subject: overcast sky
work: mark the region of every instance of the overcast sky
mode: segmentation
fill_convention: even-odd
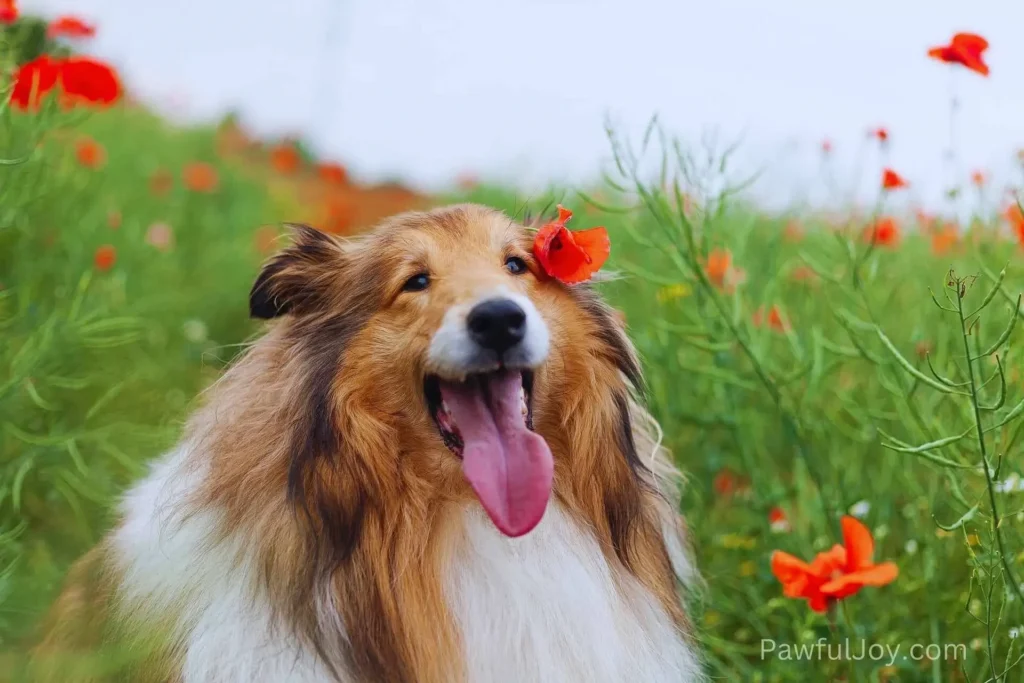
[[[949,140],[949,100],[952,86],[961,98],[957,136],[963,175],[978,167],[994,173],[994,195],[1019,178],[1014,154],[1024,143],[1024,1],[1007,0],[292,0],[21,0],[25,10],[50,16],[67,11],[97,22],[100,31],[90,49],[117,62],[132,90],[176,115],[203,119],[237,107],[251,128],[266,134],[300,133],[368,179],[397,176],[427,187],[443,185],[462,172],[527,184],[544,181],[581,182],[592,176],[609,154],[603,126],[607,117],[637,135],[654,112],[674,132],[693,140],[711,131],[725,141],[742,137],[742,163],[751,170],[767,168],[757,192],[775,205],[825,197],[819,166],[820,140],[833,140],[839,184],[850,188],[866,129],[884,124],[893,136],[889,162],[914,183],[910,198],[936,206],[951,177],[942,157]],[[962,29],[980,33],[990,39],[991,78],[951,69],[924,57],[926,51]],[[867,159],[864,188],[876,184],[881,161]]]

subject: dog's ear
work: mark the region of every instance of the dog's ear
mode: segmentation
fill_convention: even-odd
[[[251,318],[272,319],[288,313],[302,314],[317,310],[326,299],[332,276],[340,272],[344,263],[344,252],[341,244],[331,236],[305,225],[290,225],[293,243],[265,264],[251,289],[249,303]]]

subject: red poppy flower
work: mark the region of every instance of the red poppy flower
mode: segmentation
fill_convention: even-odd
[[[775,506],[769,511],[768,518],[770,527],[772,531],[777,533],[790,532],[791,526],[788,517],[782,508]]]
[[[149,185],[151,193],[158,197],[162,197],[169,193],[173,186],[174,180],[173,176],[166,169],[159,169],[150,177]]]
[[[89,24],[77,17],[69,15],[65,15],[57,18],[48,25],[47,31],[47,35],[52,38],[56,37],[77,38],[86,38],[94,36],[96,32],[95,26]]]
[[[828,139],[824,139],[821,144],[821,150],[823,154],[827,155],[831,153],[833,149],[832,142]]]
[[[749,481],[745,478],[738,475],[728,468],[722,468],[715,476],[712,482],[712,487],[716,495],[725,498],[729,498],[736,494],[745,493],[749,487]]]
[[[97,248],[94,254],[94,265],[96,269],[102,272],[110,270],[115,263],[117,254],[114,246],[107,244]]]
[[[959,241],[959,234],[955,224],[946,224],[940,229],[935,231],[932,236],[932,251],[937,255],[942,255],[948,252]]]
[[[1004,215],[1011,226],[1022,246],[1024,246],[1024,213],[1017,203],[1012,203],[1006,210]]]
[[[849,516],[844,516],[841,521],[844,545],[835,545],[832,549],[818,554],[810,564],[792,555],[776,550],[771,557],[772,572],[783,585],[783,592],[786,597],[807,599],[811,609],[822,613],[835,601],[853,595],[866,586],[885,586],[898,577],[898,567],[892,562],[873,564],[874,542],[869,530],[859,521]]]
[[[788,222],[784,230],[784,236],[787,242],[797,243],[803,240],[804,234],[803,230],[799,222],[794,220]]]
[[[11,106],[22,111],[37,110],[42,100],[57,84],[60,77],[60,71],[59,62],[53,60],[45,54],[24,64],[17,70],[14,76],[14,83],[10,98]]]
[[[766,324],[771,329],[778,332],[784,332],[789,328],[781,313],[781,311],[777,305],[772,305],[768,311],[766,316],[763,307],[758,309],[752,316],[752,321],[755,327],[760,327]]]
[[[122,94],[121,84],[116,72],[110,65],[88,57],[71,57],[60,63],[60,77],[66,97],[66,105],[71,106],[81,102],[96,105],[108,106],[116,102]]]
[[[76,142],[75,151],[78,162],[84,167],[91,169],[96,169],[103,165],[106,159],[106,154],[104,148],[94,140],[90,138],[82,138]]]
[[[217,189],[219,182],[217,171],[212,165],[204,162],[193,162],[186,165],[183,170],[183,181],[186,188],[194,192],[203,193],[211,193]]]
[[[904,178],[890,168],[883,169],[882,186],[883,190],[893,190],[906,188],[910,185]]]
[[[326,162],[318,165],[317,170],[318,174],[323,181],[329,184],[341,186],[346,184],[348,177],[347,170],[341,165],[336,163]]]
[[[899,242],[900,236],[900,231],[897,222],[891,217],[882,217],[872,226],[865,233],[865,241],[873,242],[877,245],[889,247],[894,246]]]
[[[16,0],[0,0],[0,23],[9,24],[15,22],[19,16],[19,12]]]
[[[979,189],[983,188],[987,181],[987,176],[984,171],[979,170],[975,170],[971,175],[971,180],[974,185]]]
[[[292,145],[286,144],[281,144],[274,147],[271,153],[271,164],[278,172],[286,175],[294,173],[298,169],[300,162],[300,157],[297,151]]]
[[[544,272],[566,284],[574,284],[588,280],[603,266],[610,253],[610,241],[605,227],[597,227],[579,231],[570,231],[564,226],[572,218],[572,212],[559,205],[558,210],[559,214],[558,219],[541,227],[535,238],[533,250]]]
[[[887,143],[889,139],[889,134],[888,130],[884,127],[878,127],[869,131],[869,137],[873,137],[883,144]]]
[[[726,278],[731,266],[731,251],[720,249],[716,249],[709,253],[708,260],[705,269],[708,279],[714,284],[720,287],[724,285]]]
[[[959,33],[954,35],[949,45],[934,47],[927,52],[929,57],[951,64],[959,64],[983,76],[988,76],[990,72],[988,65],[985,63],[983,54],[990,45],[986,39],[976,34],[968,33]]]

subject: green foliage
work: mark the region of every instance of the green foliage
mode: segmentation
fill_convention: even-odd
[[[706,587],[694,602],[695,620],[712,671],[723,680],[972,681],[1021,680],[1019,628],[1024,621],[1021,581],[1024,577],[1024,486],[1020,486],[1024,389],[1016,320],[1024,315],[1019,296],[1024,282],[1019,245],[997,238],[995,225],[976,225],[951,255],[934,255],[927,234],[907,234],[896,248],[864,242],[862,226],[832,227],[807,215],[800,241],[785,238],[785,221],[746,208],[736,199],[727,150],[698,159],[654,126],[638,149],[612,134],[615,164],[598,201],[585,192],[559,199],[577,210],[573,228],[605,223],[613,236],[611,267],[624,275],[604,288],[623,313],[647,367],[652,407],[689,482],[683,506]],[[805,602],[784,597],[768,561],[776,548],[807,559],[841,541],[838,520],[853,509],[876,538],[875,559],[896,561],[901,576],[888,587],[863,589],[823,616],[812,612]],[[511,211],[554,205],[552,195],[525,201],[498,188],[481,188],[473,196]],[[738,276],[734,287],[709,275],[709,254],[728,249]],[[874,643],[901,647],[894,658],[841,660],[838,648],[847,641],[855,654]],[[800,660],[782,655],[783,646],[815,645],[821,637],[833,648]],[[774,528],[768,517],[774,508],[783,510],[791,529]],[[784,324],[774,327],[764,322],[775,305]],[[765,640],[776,648],[762,655]]]
[[[252,232],[272,216],[264,189],[216,157],[213,132],[172,129],[143,111],[124,108],[85,118],[49,111],[38,117],[0,112],[0,199],[0,650],[12,646],[33,624],[36,616],[52,597],[69,562],[97,540],[108,524],[112,497],[139,475],[148,459],[175,441],[193,396],[212,380],[253,329],[247,319],[246,296],[260,258],[253,244]],[[219,190],[208,194],[190,192],[180,183],[182,166],[197,160],[213,163],[219,172]],[[85,168],[76,160],[75,147],[84,139],[93,139],[105,149],[105,160],[98,169]],[[176,178],[166,196],[151,192],[149,179],[159,170]],[[116,249],[116,262],[106,271],[93,262],[97,249],[106,244]],[[153,225],[164,224],[172,237],[168,244],[154,238]]]

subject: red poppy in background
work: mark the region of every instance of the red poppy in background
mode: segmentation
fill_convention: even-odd
[[[760,327],[766,324],[771,329],[778,332],[784,332],[789,328],[781,313],[781,311],[777,305],[771,305],[766,317],[763,307],[756,310],[752,317],[752,321],[755,327]]]
[[[56,37],[77,38],[85,38],[92,37],[96,34],[96,29],[94,25],[88,23],[77,17],[69,15],[64,15],[56,19],[49,24],[47,30],[47,35],[52,38]]]
[[[149,185],[151,193],[159,197],[165,196],[173,187],[174,180],[172,175],[165,169],[157,169],[150,178]]]
[[[12,106],[22,111],[38,109],[41,99],[58,87],[62,92],[61,104],[68,109],[82,103],[108,107],[120,98],[122,91],[119,79],[113,68],[102,62],[86,57],[73,57],[65,59],[54,59],[47,55],[41,56],[21,66],[15,74],[10,100]]]
[[[94,169],[98,168],[104,164],[106,159],[106,154],[104,148],[94,140],[86,137],[81,139],[76,142],[75,151],[77,160],[83,166],[90,169]]]
[[[94,265],[96,269],[102,272],[109,271],[116,262],[117,253],[113,245],[106,244],[97,248],[94,254]]]
[[[56,85],[60,77],[59,63],[44,54],[24,64],[15,72],[12,91],[10,97],[11,106],[21,111],[34,110],[38,109],[40,102]]]
[[[341,164],[330,162],[326,162],[318,165],[317,170],[319,177],[324,181],[330,184],[341,186],[347,184],[348,178],[347,170]]]
[[[1024,213],[1021,208],[1017,203],[1013,203],[1004,211],[1004,216],[1010,224],[1022,246],[1024,246]]]
[[[989,46],[988,41],[979,35],[971,33],[957,33],[953,37],[949,45],[934,47],[927,52],[929,57],[951,64],[959,64],[983,76],[988,76],[990,72],[988,65],[985,63],[983,54]]]
[[[572,217],[572,212],[559,204],[557,219],[541,227],[535,238],[533,250],[544,272],[566,284],[574,284],[588,280],[600,270],[610,253],[610,242],[607,231],[604,227],[596,227],[579,231],[570,231],[564,226]]]
[[[66,97],[65,104],[70,106],[82,102],[95,105],[108,106],[116,102],[122,94],[121,84],[116,71],[109,65],[88,57],[71,57],[60,63],[60,78]]]
[[[865,586],[884,586],[895,580],[900,572],[893,562],[873,563],[874,542],[870,532],[861,522],[851,516],[844,516],[841,521],[844,545],[835,545],[832,549],[819,553],[810,564],[783,551],[775,551],[771,557],[771,570],[783,586],[783,592],[786,597],[807,599],[811,609],[817,612],[825,612],[832,603],[856,593]]]
[[[10,24],[16,21],[19,17],[19,12],[16,0],[0,0],[0,23]]]
[[[956,245],[959,240],[959,233],[955,224],[947,223],[942,228],[935,231],[932,236],[932,251],[937,255],[943,255],[949,251]]]
[[[910,185],[904,178],[890,168],[883,169],[882,186],[883,190],[894,190],[906,188]]]
[[[889,138],[889,134],[888,130],[884,127],[878,127],[869,131],[869,137],[873,137],[883,144],[888,142]]]
[[[894,246],[899,242],[900,236],[900,232],[898,224],[894,218],[890,217],[881,217],[865,232],[865,240],[881,246]]]
[[[726,277],[730,269],[732,256],[730,251],[721,249],[714,249],[709,254],[707,263],[705,269],[708,279],[717,286],[721,287],[724,285]]]
[[[833,149],[833,143],[828,139],[824,139],[821,144],[821,150],[823,154],[827,155],[831,153]]]
[[[987,176],[984,171],[979,170],[975,170],[971,175],[971,180],[974,185],[979,189],[983,188],[987,181]]]
[[[271,163],[275,170],[283,174],[292,174],[297,170],[300,164],[300,157],[297,151],[292,145],[286,144],[279,144],[272,149],[271,154]]]
[[[215,191],[219,184],[219,178],[216,169],[210,164],[203,162],[193,162],[186,165],[183,170],[183,181],[186,188],[194,192],[205,193],[210,193]]]

